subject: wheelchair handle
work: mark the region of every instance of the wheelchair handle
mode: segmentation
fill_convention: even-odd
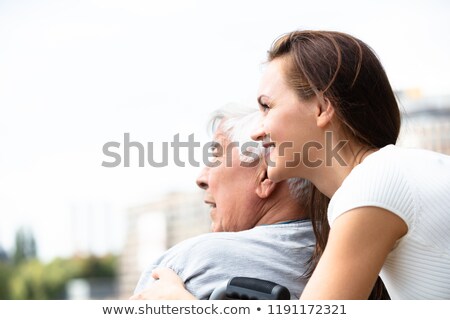
[[[245,277],[234,277],[215,289],[208,300],[290,300],[290,292],[286,287],[270,281],[255,278]]]

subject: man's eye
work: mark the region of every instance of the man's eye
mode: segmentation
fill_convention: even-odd
[[[217,157],[218,155],[218,149],[215,147],[211,147],[209,151],[209,152],[212,156]]]
[[[209,150],[209,154],[214,157],[218,157],[221,156],[220,152],[221,150],[219,148],[215,147],[210,147]]]

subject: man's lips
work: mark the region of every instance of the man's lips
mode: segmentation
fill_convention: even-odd
[[[210,200],[204,200],[204,202],[212,208],[216,208],[216,203]]]

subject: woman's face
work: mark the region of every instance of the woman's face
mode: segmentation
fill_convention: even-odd
[[[317,160],[317,139],[319,130],[316,124],[317,99],[313,98],[307,101],[302,101],[293,89],[289,87],[286,81],[283,69],[285,61],[279,58],[270,62],[262,77],[258,92],[258,100],[263,116],[262,125],[251,137],[256,140],[264,140],[264,146],[270,148],[270,159],[268,159],[268,178],[276,182],[293,177],[305,177],[302,173],[308,165]]]

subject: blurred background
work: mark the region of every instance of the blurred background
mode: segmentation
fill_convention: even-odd
[[[144,267],[165,250],[181,240],[209,230],[208,209],[202,202],[202,195],[195,185],[195,177],[201,168],[189,164],[187,150],[181,150],[180,157],[185,163],[184,167],[176,166],[169,147],[169,164],[161,169],[147,164],[140,167],[137,150],[131,151],[131,166],[103,167],[102,161],[113,161],[102,152],[104,144],[110,142],[124,143],[125,133],[129,133],[130,139],[142,143],[152,142],[155,162],[161,159],[163,142],[172,142],[176,133],[183,142],[192,134],[201,144],[209,141],[205,125],[211,111],[230,102],[239,102],[256,107],[255,96],[266,52],[274,39],[283,33],[297,29],[329,29],[350,33],[368,43],[378,54],[396,92],[403,111],[404,124],[399,144],[427,148],[450,154],[450,18],[450,2],[444,0],[374,1],[286,1],[129,0],[0,0],[0,299],[122,299],[130,296]],[[195,159],[201,163],[201,149],[195,151]]]

